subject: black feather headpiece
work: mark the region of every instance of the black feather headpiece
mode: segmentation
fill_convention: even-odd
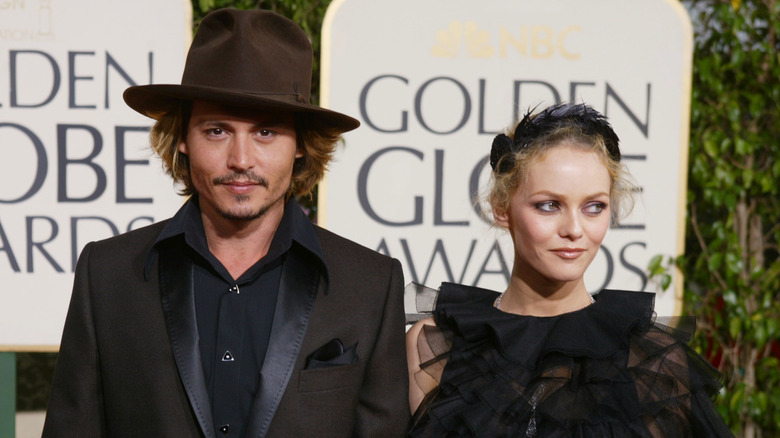
[[[504,134],[497,135],[493,140],[490,157],[490,163],[495,173],[504,173],[510,171],[514,166],[514,154],[520,150],[527,147],[535,140],[550,134],[561,128],[571,127],[578,130],[586,135],[594,135],[602,138],[611,157],[616,161],[620,161],[619,139],[604,116],[586,104],[578,104],[562,103],[547,108],[536,115],[532,115],[532,110],[528,111],[516,126],[513,139]]]

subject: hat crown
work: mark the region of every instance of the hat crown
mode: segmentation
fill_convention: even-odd
[[[307,103],[310,96],[313,53],[308,38],[298,25],[281,15],[265,10],[252,10],[222,9],[211,13],[203,19],[194,37],[186,61],[181,84],[185,86],[205,87],[243,94],[263,95],[284,101]]]
[[[181,103],[202,100],[224,105],[261,110],[288,111],[309,115],[311,122],[323,122],[332,130],[344,132],[357,128],[360,122],[351,117],[310,103],[313,55],[310,41],[301,28],[291,20],[268,10],[241,10],[229,8],[214,11],[205,17],[194,37],[187,56],[181,84],[160,84],[134,85],[125,90],[123,97],[128,106],[140,113],[158,120],[178,108]]]

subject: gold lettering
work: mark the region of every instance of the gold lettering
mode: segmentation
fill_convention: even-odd
[[[516,40],[510,32],[503,27],[500,28],[499,33],[499,56],[502,58],[506,58],[507,54],[507,47],[509,43],[522,55],[527,55],[527,28],[522,25],[520,33],[520,41]]]
[[[2,0],[4,1],[0,1],[0,10],[15,9],[24,9],[25,7],[25,0]]]
[[[571,26],[566,28],[559,34],[558,39],[558,50],[563,57],[570,60],[574,60],[579,59],[581,55],[578,53],[572,53],[567,50],[564,44],[564,40],[568,35],[569,33],[576,32],[580,32],[581,30],[579,26]]]
[[[478,28],[477,24],[473,22],[462,22],[454,21],[445,29],[438,30],[435,35],[436,42],[431,49],[431,54],[436,57],[445,58],[457,57],[462,48],[465,48],[466,56],[472,58],[490,58],[496,56],[500,58],[506,58],[510,56],[510,52],[515,52],[522,56],[527,56],[538,59],[549,59],[557,54],[568,60],[578,60],[582,54],[572,50],[570,36],[574,33],[581,33],[581,28],[576,25],[566,27],[559,31],[550,26],[520,26],[513,32],[502,26],[499,26],[497,46],[492,46],[490,42],[491,36],[489,32]]]
[[[554,32],[550,27],[544,26],[534,26],[531,33],[532,35],[531,56],[534,58],[549,58],[554,55],[555,49],[552,41]]]

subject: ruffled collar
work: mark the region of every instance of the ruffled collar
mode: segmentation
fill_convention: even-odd
[[[551,352],[560,352],[568,355],[601,358],[610,357],[619,350],[627,348],[632,335],[647,328],[652,324],[654,301],[654,293],[605,290],[596,295],[596,303],[579,310],[551,317],[541,317],[517,315],[500,311],[492,306],[499,293],[490,290],[450,283],[442,283],[434,315],[438,327],[450,327],[461,335],[468,344],[476,344],[490,338],[495,340],[502,354],[511,360],[533,370],[539,358]]]

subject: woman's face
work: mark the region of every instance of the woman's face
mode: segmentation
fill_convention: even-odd
[[[527,284],[534,284],[541,281],[556,284],[582,280],[586,269],[593,260],[610,224],[610,200],[611,178],[600,156],[574,144],[564,142],[550,149],[542,160],[528,168],[527,181],[522,180],[511,199],[508,211],[493,210],[496,223],[510,230],[515,245],[515,261],[513,275],[519,275]]]

